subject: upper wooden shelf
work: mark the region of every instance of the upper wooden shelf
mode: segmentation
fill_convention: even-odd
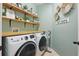
[[[26,11],[21,8],[16,6],[9,3],[3,3],[3,7],[4,6],[9,9],[13,9],[12,10],[20,12],[25,14],[34,18],[38,18],[39,17],[35,15],[30,12]]]
[[[2,32],[2,36],[4,37],[11,36],[21,35],[30,34],[34,33],[43,32],[42,30],[37,30],[39,31],[32,31],[20,32]]]
[[[6,16],[2,16],[2,19],[14,21],[18,22],[22,22],[27,24],[31,24],[38,25],[40,23],[33,22],[28,22],[19,20],[21,21],[18,21],[14,19],[12,19]]]

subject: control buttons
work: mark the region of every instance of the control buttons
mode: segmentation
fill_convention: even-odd
[[[19,41],[18,39],[17,42]]]
[[[34,39],[34,35],[30,35],[31,40],[33,37]]]
[[[29,37],[25,36],[25,40],[28,40],[28,38]]]
[[[13,38],[10,39],[13,40]]]
[[[23,40],[23,38],[20,39]]]
[[[35,39],[34,39],[35,41],[37,40]]]
[[[46,34],[45,33],[45,31],[40,34],[42,35]]]

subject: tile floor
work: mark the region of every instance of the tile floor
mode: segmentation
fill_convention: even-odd
[[[44,51],[40,52],[39,50],[38,53],[35,55],[38,56],[59,56],[59,54],[57,52],[50,48],[48,48],[48,51],[51,51],[51,53],[47,52],[44,53]]]
[[[51,53],[47,52],[42,56],[59,56],[59,54],[55,51],[53,49],[49,48],[49,51],[51,51]]]

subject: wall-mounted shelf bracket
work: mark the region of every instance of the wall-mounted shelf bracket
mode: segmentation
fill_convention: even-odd
[[[9,20],[9,25],[11,28],[11,20]]]
[[[24,22],[24,29],[26,26],[26,22]]]

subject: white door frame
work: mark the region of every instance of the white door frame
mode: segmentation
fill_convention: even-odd
[[[2,4],[0,2],[0,34],[2,31]],[[1,36],[3,35],[0,35],[0,47],[1,45],[1,38],[2,40]]]
[[[0,34],[2,31],[2,3],[0,3]],[[2,33],[0,36],[0,46],[2,46]],[[0,50],[0,57],[2,54],[2,52],[1,54],[2,50]]]
[[[79,40],[79,2],[78,4],[78,42]],[[79,55],[79,46],[78,48],[78,57]]]

